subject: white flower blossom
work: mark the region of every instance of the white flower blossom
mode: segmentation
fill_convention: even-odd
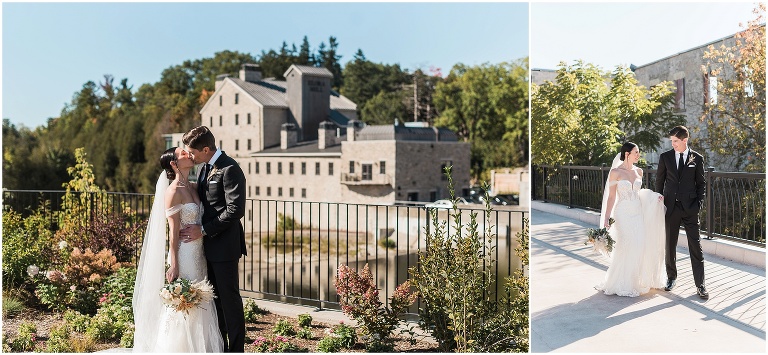
[[[26,271],[29,276],[32,277],[36,276],[39,272],[40,270],[38,266],[34,265],[29,265]]]

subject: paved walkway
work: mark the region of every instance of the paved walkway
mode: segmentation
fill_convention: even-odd
[[[710,300],[702,300],[696,296],[687,249],[678,248],[678,284],[672,291],[656,290],[635,298],[607,296],[592,288],[601,281],[608,266],[607,261],[583,244],[586,237],[586,229],[594,226],[579,221],[532,209],[531,220],[531,338],[532,352],[748,352],[766,352],[765,330],[766,282],[764,269],[740,264],[705,254],[705,270]]]

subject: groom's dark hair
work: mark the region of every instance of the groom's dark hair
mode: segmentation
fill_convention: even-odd
[[[189,131],[183,136],[182,141],[185,145],[198,150],[202,150],[204,147],[208,147],[212,150],[216,149],[215,142],[215,138],[209,128],[205,126],[199,126],[194,128]]]
[[[672,128],[669,133],[668,135],[669,137],[673,136],[681,140],[685,139],[690,137],[688,129],[684,126],[677,126],[673,128]]]

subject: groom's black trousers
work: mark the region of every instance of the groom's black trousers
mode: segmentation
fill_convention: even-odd
[[[239,292],[238,267],[238,260],[226,262],[212,262],[208,261],[208,277],[215,289],[217,298],[214,301],[216,309],[218,314],[219,326],[224,342],[224,352],[244,352],[245,335],[246,333],[242,299]]]
[[[666,229],[666,251],[665,260],[667,275],[669,279],[677,279],[676,256],[676,249],[678,241],[680,225],[683,224],[686,232],[691,263],[695,284],[698,287],[704,284],[704,260],[699,231],[699,222],[698,213],[691,215],[687,214],[683,208],[680,202],[676,202],[673,208],[666,215],[665,227]]]

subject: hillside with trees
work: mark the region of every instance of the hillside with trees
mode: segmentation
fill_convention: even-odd
[[[369,124],[392,124],[396,118],[401,122],[418,120],[455,130],[461,139],[472,143],[473,175],[478,176],[485,170],[495,167],[515,167],[527,164],[528,67],[527,58],[515,62],[474,66],[456,64],[444,79],[439,68],[409,71],[398,64],[377,63],[367,59],[361,49],[343,66],[338,52],[339,42],[332,36],[312,51],[306,35],[299,46],[282,43],[280,49],[263,50],[257,55],[232,51],[217,52],[210,58],[188,60],[163,70],[157,82],[135,88],[128,78],[117,80],[109,74],[97,80],[87,80],[62,109],[59,117],[49,119],[46,125],[34,128],[13,125],[8,118],[3,120],[3,189],[59,189],[68,178],[66,167],[73,165],[75,148],[83,147],[93,165],[96,183],[107,191],[151,193],[159,170],[157,160],[165,145],[163,134],[187,130],[201,123],[199,111],[214,91],[216,76],[222,74],[237,76],[242,63],[258,63],[264,76],[283,80],[282,75],[291,64],[308,65],[327,68],[333,75],[332,88],[357,103],[359,118]]]

